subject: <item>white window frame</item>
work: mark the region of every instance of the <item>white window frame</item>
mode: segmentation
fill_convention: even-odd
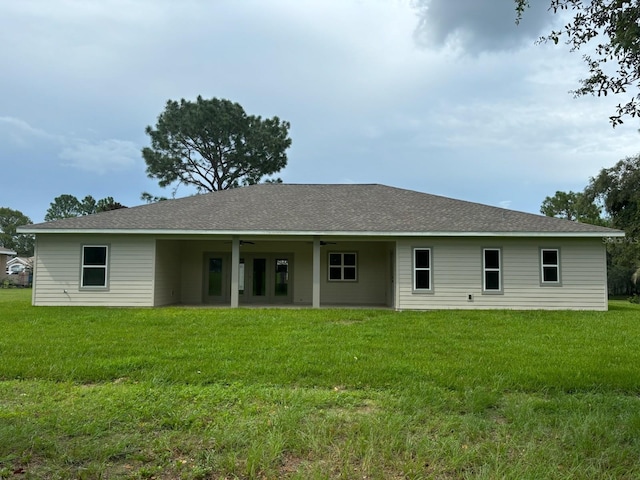
[[[545,248],[540,248],[540,279],[541,285],[546,286],[561,286],[561,263],[560,248]],[[553,281],[545,280],[544,272],[545,268],[555,268],[557,272],[557,280]],[[552,264],[544,264],[544,253],[549,251],[556,252],[556,263]]]
[[[327,259],[327,278],[328,282],[358,282],[358,257],[357,252],[335,252],[328,252]],[[345,268],[353,268],[355,271],[355,278],[351,279],[346,279],[344,274],[345,272]],[[354,255],[355,259],[355,265],[345,265],[344,261],[345,255]],[[331,265],[331,255],[340,255],[340,265]],[[331,278],[331,271],[336,268],[340,268],[340,278]]]
[[[412,289],[414,293],[433,293],[433,277],[432,272],[433,266],[433,262],[432,247],[414,247],[412,250]],[[417,267],[416,262],[416,253],[419,251],[427,251],[429,256],[429,267]],[[417,282],[417,271],[428,271],[429,288],[418,288],[416,284]]]
[[[492,294],[499,294],[503,292],[502,264],[502,249],[498,247],[487,247],[482,249],[482,270],[483,276],[482,281],[483,289],[483,293]],[[486,267],[486,251],[498,251],[498,267]],[[498,289],[491,289],[487,288],[487,284],[486,280],[488,272],[498,272]]]
[[[103,244],[88,244],[82,245],[81,252],[80,286],[81,289],[99,289],[104,290],[108,288],[109,282],[109,245]],[[105,261],[104,265],[85,265],[85,248],[105,248]],[[104,269],[104,284],[100,285],[84,285],[85,275],[85,268]]]

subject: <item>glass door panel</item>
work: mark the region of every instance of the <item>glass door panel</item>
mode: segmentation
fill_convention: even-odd
[[[280,304],[292,302],[292,293],[294,288],[293,279],[293,265],[291,256],[281,253],[272,253],[251,252],[243,254],[240,260],[239,269],[239,292],[241,302],[245,304]]]
[[[288,259],[284,258],[275,258],[275,271],[274,294],[276,296],[288,296],[289,272],[289,263]]]
[[[252,296],[266,296],[266,258],[253,258],[253,281]]]
[[[222,296],[223,278],[223,259],[219,257],[213,257],[209,259],[208,272],[208,296]]]

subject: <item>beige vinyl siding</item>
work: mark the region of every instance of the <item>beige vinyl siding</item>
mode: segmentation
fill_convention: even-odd
[[[386,305],[401,309],[478,309],[501,308],[524,309],[582,309],[605,310],[607,305],[605,244],[599,238],[571,239],[555,238],[393,238],[377,241],[352,237],[323,245],[320,250],[320,306],[343,305]],[[34,305],[76,305],[149,306],[175,303],[202,304],[204,300],[205,259],[208,254],[221,254],[231,262],[231,239],[173,238],[169,236],[121,235],[37,234],[33,299]],[[240,247],[240,258],[258,258],[262,255],[272,259],[282,254],[291,259],[291,304],[307,306],[312,304],[312,267],[313,239],[285,238],[278,239],[256,238]],[[80,289],[82,245],[108,245],[108,288]],[[412,287],[412,254],[415,247],[431,248],[432,290],[427,293],[415,293]],[[500,248],[502,292],[487,294],[482,292],[482,248]],[[328,281],[328,257],[330,253],[357,253],[357,281]],[[558,248],[560,253],[561,286],[540,285],[540,248]]]
[[[181,255],[180,242],[175,240],[157,240],[156,245],[155,272],[154,287],[154,305],[157,306],[179,303],[181,298],[181,287],[180,283],[181,273]]]
[[[118,235],[110,236],[37,234],[37,251],[34,280],[33,301],[34,305],[81,305],[124,306],[153,306],[154,255],[155,240],[149,237],[129,235]],[[108,289],[80,289],[82,245],[107,245],[109,262],[108,271]]]
[[[601,239],[451,239],[436,239],[398,240],[397,258],[398,264],[397,309],[445,309],[449,308],[470,309],[509,308],[514,309],[572,309],[607,310],[606,263],[605,247]],[[432,247],[433,283],[433,294],[413,293],[412,288],[412,247]],[[501,248],[503,291],[499,294],[487,294],[482,292],[482,248]],[[559,248],[561,286],[541,285],[540,272],[540,248]],[[472,295],[472,301],[467,300]]]

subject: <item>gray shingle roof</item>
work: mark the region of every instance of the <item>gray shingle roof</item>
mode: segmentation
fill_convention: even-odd
[[[311,232],[334,233],[372,233],[409,234],[413,233],[498,234],[533,233],[607,236],[621,234],[617,230],[521,212],[376,184],[319,185],[305,184],[261,184],[231,190],[221,191],[130,208],[28,226],[21,230],[36,233],[76,230],[81,231],[123,231],[202,232],[241,232],[296,233]]]

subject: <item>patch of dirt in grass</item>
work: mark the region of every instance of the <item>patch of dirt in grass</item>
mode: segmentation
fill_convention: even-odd
[[[375,414],[379,412],[379,408],[374,401],[370,400],[366,400],[361,403],[357,405],[346,407],[331,407],[326,410],[328,413],[339,416],[346,417],[354,415],[371,415]]]
[[[279,469],[279,478],[285,478],[290,476],[301,471],[303,466],[307,461],[304,459],[299,457],[292,454],[285,454]]]
[[[130,382],[128,377],[120,377],[109,381],[90,381],[79,383],[78,386],[79,388],[90,389],[106,385],[110,383],[116,385]]]
[[[342,319],[338,320],[334,320],[330,322],[337,325],[342,325],[346,326],[363,323],[363,320],[360,319],[356,320],[351,320]]]
[[[360,405],[355,408],[353,412],[366,415],[370,415],[378,412],[379,410],[378,406],[371,400],[366,400]]]
[[[510,423],[508,418],[501,414],[497,412],[493,412],[489,417],[495,424],[500,425],[506,425]]]

